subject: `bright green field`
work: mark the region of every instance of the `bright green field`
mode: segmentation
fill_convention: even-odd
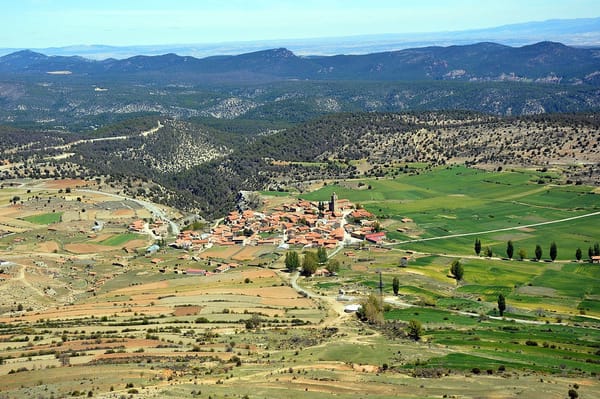
[[[25,217],[23,219],[34,224],[47,225],[60,222],[63,212],[56,212],[54,213],[49,213],[36,215]]]
[[[543,259],[548,258],[550,242],[557,242],[559,260],[574,260],[576,248],[580,248],[587,256],[587,248],[600,240],[597,227],[600,220],[600,215],[545,225],[538,224],[584,215],[600,211],[600,197],[593,192],[593,188],[584,186],[538,184],[539,173],[517,171],[489,172],[457,166],[437,169],[431,172],[414,175],[400,176],[394,179],[364,179],[362,188],[354,190],[340,185],[329,185],[303,197],[310,200],[327,200],[332,192],[336,192],[339,198],[346,198],[353,202],[361,204],[388,225],[388,237],[401,242],[414,239],[395,230],[404,225],[399,220],[407,216],[415,221],[420,238],[440,237],[457,234],[470,234],[500,229],[515,229],[505,231],[431,241],[405,243],[401,247],[424,252],[456,254],[473,254],[473,242],[477,236],[482,242],[483,248],[490,246],[495,256],[506,257],[506,241],[513,240],[515,248],[515,256],[522,247],[531,258],[537,243],[543,247]]]

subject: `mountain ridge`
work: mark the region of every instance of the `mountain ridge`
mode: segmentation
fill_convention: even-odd
[[[37,48],[36,51],[50,55],[79,55],[94,59],[118,58],[123,59],[139,54],[150,55],[158,55],[170,52],[197,57],[213,56],[217,54],[230,55],[281,47],[288,48],[298,55],[312,55],[363,54],[398,50],[417,47],[459,45],[489,41],[512,46],[520,46],[546,40],[561,42],[571,46],[592,47],[600,45],[600,16],[591,18],[561,19],[523,22],[492,27],[453,31],[366,34],[336,37],[282,39],[210,43],[176,43],[156,45],[151,44],[120,46],[97,44],[84,44],[59,47]],[[17,48],[0,48],[0,55],[11,53],[21,49]]]
[[[52,71],[66,71],[77,76],[101,77],[106,75],[135,77],[142,80],[152,79],[204,81],[272,81],[300,79],[309,80],[379,80],[383,81],[452,80],[475,81],[515,80],[578,84],[587,83],[596,85],[596,80],[587,78],[600,72],[600,49],[586,49],[571,47],[558,42],[545,41],[519,47],[513,47],[491,42],[484,42],[467,45],[433,46],[359,55],[314,56],[306,57],[297,55],[285,48],[278,48],[234,55],[229,55],[198,58],[171,53],[155,56],[140,55],[120,60],[114,59],[92,60],[77,56],[49,56],[29,50],[23,50],[0,57],[0,75],[12,75],[45,76]]]

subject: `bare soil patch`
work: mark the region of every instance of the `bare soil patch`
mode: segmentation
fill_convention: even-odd
[[[146,246],[148,244],[145,240],[139,239],[135,240],[129,241],[123,245],[123,249],[124,248],[132,249]]]
[[[169,287],[169,283],[166,281],[161,281],[159,282],[149,283],[136,286],[123,288],[113,291],[113,293],[125,294],[126,295],[130,293],[151,292],[155,290],[165,289]]]
[[[200,254],[199,257],[203,259],[214,258],[219,258],[226,259],[230,258],[234,255],[239,251],[241,247],[233,245],[233,246],[226,247],[218,246],[208,249]]]
[[[176,307],[174,312],[174,316],[190,316],[197,315],[204,308],[200,306],[178,306],[180,307]]]
[[[379,370],[379,366],[371,365],[367,365],[353,364],[353,368],[355,371],[371,373],[377,373]]]
[[[250,260],[254,259],[262,252],[263,248],[259,247],[258,247],[247,246],[242,248],[239,252],[235,253],[231,258],[235,260],[242,261]]]
[[[43,183],[44,187],[55,189],[76,188],[78,186],[83,186],[87,183],[83,180],[79,179],[61,179],[59,180],[50,180]]]
[[[37,246],[37,251],[47,253],[51,253],[59,250],[59,244],[54,241],[47,241],[45,242],[39,243]]]
[[[276,274],[273,270],[263,269],[254,269],[250,270],[244,270],[242,273],[242,277],[245,278],[255,279],[258,278],[271,278],[276,276]]]
[[[101,242],[115,235],[113,234],[106,233],[96,236],[96,238],[90,240],[90,241],[95,242]]]
[[[131,218],[135,217],[135,211],[131,209],[119,209],[112,212],[115,216],[124,217],[131,217]]]
[[[77,254],[88,254],[102,252],[107,252],[112,251],[116,249],[115,247],[101,245],[95,244],[83,243],[81,244],[67,244],[63,247],[66,251]]]

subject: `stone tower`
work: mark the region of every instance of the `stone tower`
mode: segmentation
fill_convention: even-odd
[[[333,192],[329,203],[329,211],[332,212],[337,212],[337,202],[338,198],[335,192]]]

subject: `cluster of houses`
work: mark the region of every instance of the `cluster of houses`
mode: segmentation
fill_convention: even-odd
[[[378,224],[371,213],[363,209],[358,209],[346,199],[338,199],[335,192],[328,203],[299,200],[293,203],[283,204],[270,210],[270,213],[262,213],[251,210],[233,211],[225,218],[224,223],[218,225],[209,233],[200,233],[184,230],[170,246],[177,248],[199,250],[215,245],[275,245],[286,249],[293,246],[334,248],[350,238],[378,243],[385,239],[385,232],[378,231]]]
[[[145,232],[147,227],[155,236],[160,237],[166,236],[168,233],[168,223],[162,219],[158,219],[154,220],[151,224],[147,224],[144,220],[139,219],[134,221],[128,226],[128,230],[132,232],[141,233]]]

